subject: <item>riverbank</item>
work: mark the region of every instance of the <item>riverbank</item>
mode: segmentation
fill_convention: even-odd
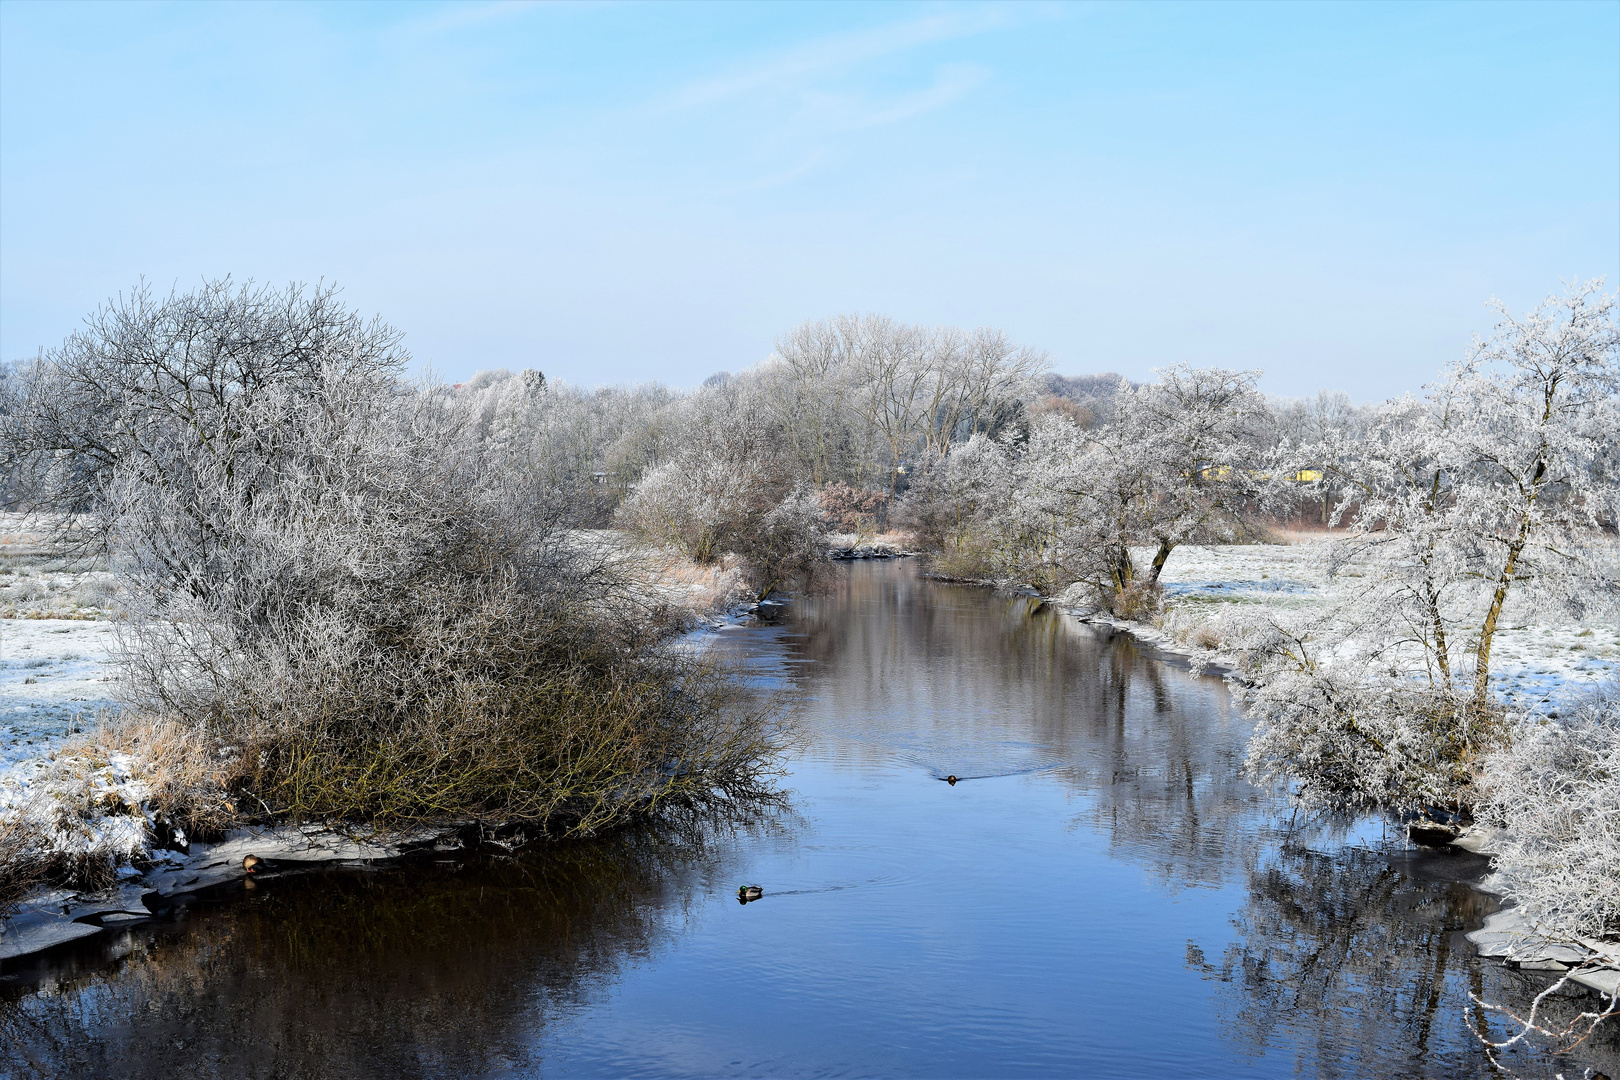
[[[1227,619],[1235,613],[1290,613],[1325,608],[1334,598],[1334,584],[1326,573],[1328,539],[1307,536],[1291,544],[1178,547],[1160,576],[1165,598],[1163,610],[1149,620],[1129,620],[1071,608],[1069,615],[1124,631],[1158,651],[1180,657],[1196,668],[1225,676],[1234,675],[1240,658],[1224,646]],[[1518,624],[1499,630],[1491,688],[1506,705],[1551,714],[1620,673],[1620,628],[1596,616],[1586,621],[1551,625]],[[1511,906],[1489,917],[1484,926],[1465,935],[1481,955],[1513,967],[1561,976],[1612,999],[1620,992],[1620,942],[1569,939],[1534,926]],[[1490,855],[1494,830],[1475,827],[1449,841],[1464,850]],[[1494,896],[1500,894],[1490,877],[1470,884]],[[1141,560],[1152,552],[1132,552]]]
[[[1230,671],[1238,657],[1227,646],[1225,630],[1232,615],[1283,613],[1322,610],[1335,599],[1335,583],[1327,573],[1330,539],[1306,533],[1293,543],[1178,547],[1166,563],[1160,581],[1164,591],[1164,610],[1147,621],[1102,618],[1165,650]],[[1607,614],[1600,612],[1585,620],[1551,624],[1509,622],[1498,631],[1493,651],[1491,688],[1504,703],[1525,708],[1556,709],[1560,702],[1620,675],[1620,629]],[[1150,549],[1133,551],[1140,563],[1152,558]]]
[[[401,858],[424,839],[416,834],[386,837],[289,825],[238,826],[256,819],[231,791],[230,748],[220,746],[218,759],[183,725],[122,712],[115,682],[117,633],[110,575],[100,571],[73,571],[53,556],[42,534],[7,535],[0,547],[0,600],[9,616],[0,620],[0,905],[21,899],[21,908],[0,922],[0,960],[96,933],[107,918],[116,923],[142,917],[132,895],[156,904],[185,878],[198,879],[186,889],[204,889],[243,875],[240,859],[245,853],[306,865]],[[699,566],[670,551],[638,545],[616,532],[598,531],[578,536],[624,567],[634,595],[624,599],[678,650],[703,647],[716,631],[781,606],[771,601],[755,602],[737,559]],[[202,803],[209,834],[227,845],[190,843],[159,808],[180,804],[182,817]],[[451,822],[432,836],[455,834],[461,825]],[[265,848],[227,855],[241,844]],[[42,880],[68,883],[61,889],[36,884]]]
[[[121,866],[112,885],[98,890],[43,888],[32,894],[0,920],[0,963],[16,960],[112,930],[126,929],[167,915],[177,898],[249,879],[256,882],[328,865],[366,867],[422,854],[457,852],[468,846],[462,829],[453,826],[391,834],[368,830],[338,830],[317,826],[284,825],[233,830],[217,843],[190,842],[184,850],[160,848],[148,851],[143,867]],[[262,861],[251,875],[246,864],[250,856]]]

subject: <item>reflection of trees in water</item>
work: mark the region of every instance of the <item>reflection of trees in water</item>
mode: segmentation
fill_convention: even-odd
[[[1092,630],[1097,641],[1092,700],[1083,705],[1084,714],[1095,718],[1094,740],[1106,739],[1109,753],[1106,770],[1084,759],[1064,770],[1072,783],[1096,797],[1081,819],[1106,832],[1116,853],[1148,867],[1176,885],[1216,885],[1238,872],[1271,828],[1277,799],[1245,782],[1241,769],[1246,728],[1218,682],[1196,678],[1145,654],[1123,634],[1109,639]]]
[[[1461,934],[1478,927],[1495,902],[1457,880],[1485,869],[1477,857],[1351,849],[1332,856],[1278,845],[1278,799],[1241,779],[1247,726],[1221,687],[1146,654],[1131,637],[1030,608],[1029,600],[938,586],[886,567],[856,567],[836,585],[837,595],[801,605],[795,626],[807,635],[800,652],[819,663],[805,671],[824,721],[849,723],[854,741],[842,749],[872,759],[901,756],[908,746],[939,753],[1001,753],[1001,759],[948,766],[958,774],[1045,759],[1089,804],[1079,820],[1106,832],[1116,853],[1160,874],[1171,884],[1214,884],[1246,877],[1251,896],[1238,921],[1239,939],[1217,964],[1208,964],[1195,944],[1188,955],[1206,973],[1242,990],[1227,997],[1233,1033],[1258,1050],[1287,1041],[1302,1048],[1301,1074],[1356,1076],[1370,1044],[1406,1055],[1411,1076],[1479,1076],[1485,1061],[1463,1018],[1470,988],[1492,1000],[1526,1003],[1546,980],[1481,961]],[[1611,1042],[1585,1051],[1593,1064],[1615,1053]],[[1033,744],[996,750],[1000,739]]]
[[[833,595],[801,603],[794,617],[805,637],[799,652],[818,662],[805,671],[823,723],[852,738],[836,750],[868,760],[898,756],[939,772],[972,775],[1048,765],[1077,793],[1091,798],[1080,820],[1106,832],[1116,851],[1178,884],[1213,884],[1239,872],[1268,825],[1275,800],[1241,779],[1246,728],[1218,680],[1201,678],[1148,656],[1129,637],[1049,611],[1033,611],[1033,601],[965,587],[941,586],[887,566],[857,566],[832,582]]]
[[[641,834],[599,843],[563,845],[516,859],[455,866],[412,866],[362,873],[336,871],[265,881],[251,896],[195,910],[177,925],[130,932],[123,941],[46,963],[35,987],[0,988],[0,1076],[236,1076],[479,1075],[535,1065],[533,1047],[548,1015],[592,992],[631,958],[645,957],[669,935],[701,894],[700,883],[725,871],[725,850]]]
[[[1526,1002],[1548,982],[1537,973],[1513,971],[1479,960],[1463,935],[1497,907],[1495,901],[1462,881],[1483,871],[1485,860],[1476,856],[1348,847],[1329,854],[1289,844],[1264,855],[1249,871],[1249,902],[1234,920],[1238,935],[1218,962],[1210,962],[1196,943],[1188,943],[1189,964],[1240,992],[1225,997],[1228,1035],[1258,1051],[1286,1043],[1295,1047],[1301,1075],[1362,1076],[1368,1046],[1380,1047],[1389,1062],[1406,1060],[1402,1075],[1434,1077],[1485,1075],[1489,1065],[1466,1023],[1485,1019],[1469,1002],[1468,991],[1499,1001]],[[1559,1070],[1576,1077],[1585,1065],[1613,1067],[1620,1044],[1611,1030],[1607,1042],[1555,1061]],[[1521,1058],[1517,1065],[1548,1075],[1555,1059]]]

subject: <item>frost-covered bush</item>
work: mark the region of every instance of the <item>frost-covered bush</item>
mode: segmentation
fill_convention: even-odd
[[[536,373],[487,380],[466,394],[402,381],[408,359],[392,329],[353,318],[328,292],[237,290],[221,284],[159,302],[144,294],[100,312],[88,329],[26,371],[16,393],[29,402],[51,394],[72,404],[0,430],[12,449],[29,437],[54,450],[29,457],[31,490],[81,502],[110,548],[126,611],[119,660],[134,706],[183,721],[201,739],[245,748],[244,807],[279,814],[382,820],[453,816],[532,820],[557,829],[596,830],[661,803],[754,791],[770,749],[770,719],[719,673],[657,647],[662,627],[635,601],[622,556],[576,530],[578,468],[526,434],[548,391]]]
[[[872,532],[877,526],[879,514],[885,509],[889,498],[888,492],[857,488],[847,484],[833,484],[819,490],[818,499],[829,525],[843,532],[859,534]]]
[[[711,447],[690,447],[643,476],[618,511],[618,522],[641,536],[668,544],[699,564],[707,564],[741,547],[745,536],[772,510],[781,496],[756,463],[740,456],[737,460]]]
[[[1249,625],[1244,633],[1229,619],[1227,640],[1244,658],[1239,695],[1255,726],[1248,745],[1247,772],[1259,782],[1288,781],[1301,804],[1351,810],[1380,806],[1402,811],[1434,807],[1465,807],[1476,801],[1475,775],[1484,756],[1502,745],[1505,736],[1500,710],[1476,712],[1463,700],[1416,677],[1396,661],[1316,622],[1314,626]]]
[[[1530,918],[1560,933],[1595,938],[1620,938],[1620,686],[1611,684],[1551,718],[1532,714],[1520,722],[1511,748],[1486,760],[1483,787],[1487,795],[1480,811],[1506,831],[1496,845],[1496,866],[1505,889]]]
[[[794,577],[808,572],[826,551],[825,517],[815,494],[805,487],[797,487],[769,510],[745,539],[741,552],[753,569],[758,585],[758,595],[762,598],[784,586]]]
[[[948,575],[969,579],[1005,578],[1017,573],[1009,547],[1017,545],[1009,519],[1014,479],[1015,452],[1007,443],[978,433],[947,453],[927,455],[912,472],[909,490],[892,515],[893,521],[914,531],[926,546],[935,550],[937,567]]]
[[[1225,613],[1219,610],[1212,611],[1200,604],[1169,605],[1155,621],[1157,627],[1174,641],[1205,651],[1216,651],[1228,646],[1227,637],[1231,630],[1225,625]]]
[[[389,820],[452,815],[497,815],[590,832],[665,799],[706,798],[716,789],[747,790],[767,741],[763,718],[734,695],[723,677],[656,649],[659,627],[625,599],[632,592],[615,555],[575,535],[552,487],[468,444],[454,400],[332,381],[319,397],[271,398],[253,429],[274,435],[274,445],[225,467],[206,454],[189,457],[211,526],[207,547],[199,550],[187,525],[198,509],[136,480],[120,490],[115,562],[128,584],[134,618],[123,659],[151,708],[176,711],[209,730],[223,729],[257,750],[254,794],[279,813]]]
[[[796,479],[778,433],[762,421],[764,410],[757,385],[731,380],[706,389],[692,403],[682,423],[679,444],[666,461],[644,474],[617,511],[617,522],[641,536],[671,546],[699,564],[710,564],[728,554],[742,557],[761,597],[782,586],[789,579],[808,570],[823,552],[826,528],[819,504],[810,489]]]

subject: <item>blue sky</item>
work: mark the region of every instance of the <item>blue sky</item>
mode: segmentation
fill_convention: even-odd
[[[1292,395],[1332,386],[1367,400],[1415,389],[1490,325],[1490,296],[1521,308],[1573,277],[1620,279],[1620,4],[1115,5],[41,4],[0,2],[0,355],[14,359],[61,340],[96,303],[144,277],[163,288],[212,276],[339,281],[350,304],[398,324],[418,360],[455,379],[489,366],[532,367],[584,384],[659,378],[682,386],[759,361],[795,322],[858,309],[929,323],[996,326],[1052,355],[1059,371],[1146,374],[1178,361],[1266,369],[1265,388]]]

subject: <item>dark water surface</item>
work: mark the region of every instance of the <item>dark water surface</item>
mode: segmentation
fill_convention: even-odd
[[[1462,938],[1492,907],[1464,882],[1484,869],[1478,857],[1417,852],[1367,826],[1349,839],[1295,829],[1277,799],[1240,780],[1245,724],[1220,682],[1151,658],[1129,641],[1014,599],[920,580],[910,564],[855,564],[826,595],[799,601],[779,624],[726,630],[717,646],[769,681],[801,689],[806,749],[791,761],[791,808],[748,828],[711,831],[704,843],[647,834],[503,859],[305,875],[198,902],[179,918],[38,960],[0,979],[0,1076],[694,1076],[1473,1077],[1488,1065],[1465,1024],[1469,991],[1519,1005],[1544,983],[1478,961]],[[1579,1077],[1587,1064],[1617,1072],[1614,1038],[1567,1058],[1517,1058],[1528,1075]],[[740,883],[761,884],[764,898],[742,906],[734,895]]]

